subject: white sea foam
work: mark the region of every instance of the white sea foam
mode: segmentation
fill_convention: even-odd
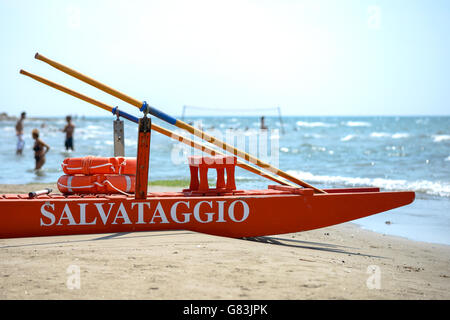
[[[280,135],[278,134],[272,134],[274,135],[270,135],[270,139],[273,140],[280,139]]]
[[[433,141],[436,142],[449,141],[450,139],[450,135],[433,135],[432,138],[433,136]]]
[[[425,119],[418,119],[414,122],[417,124],[427,124],[429,123],[429,119],[427,118]]]
[[[322,138],[322,135],[318,134],[313,134],[307,133],[302,136],[305,138],[315,138],[317,139]]]
[[[86,125],[86,130],[96,130],[103,131],[104,129],[104,127],[103,126],[95,125],[88,125],[87,127]]]
[[[100,133],[98,134],[94,132],[89,132],[91,133],[85,133],[76,135],[80,138],[79,139],[86,141],[89,140],[97,141],[99,138],[103,139],[105,135],[103,135]]]
[[[124,141],[125,146],[136,146],[137,144],[137,140],[130,139],[126,138]]]
[[[351,140],[351,139],[355,138],[355,136],[350,134],[351,135],[348,135],[340,139],[340,140],[344,142],[347,141]]]
[[[372,132],[370,135],[370,137],[375,138],[384,138],[391,137],[389,138],[395,139],[408,138],[410,135],[407,133],[396,133],[392,134],[384,132]]]
[[[450,157],[449,155],[446,159],[445,157],[445,161],[450,161]]]
[[[299,126],[304,127],[332,127],[337,126],[334,124],[327,123],[321,122],[312,122],[298,121],[295,123]]]
[[[360,121],[348,121],[344,123],[346,126],[355,127],[370,127],[372,123]]]
[[[309,172],[297,171],[290,170],[288,173],[308,182],[313,183],[319,183],[332,185],[336,185],[370,187],[377,187],[389,190],[409,190],[422,193],[444,197],[450,197],[450,183],[442,182],[434,182],[426,180],[411,181],[396,179],[373,178],[351,177],[320,175],[315,175]]]
[[[313,146],[312,145],[311,150],[315,151],[319,151],[323,152],[327,150],[325,147],[319,146]]]
[[[393,140],[394,139],[398,139],[405,138],[409,137],[409,134],[407,133],[396,133],[392,135]]]
[[[3,126],[2,131],[8,132],[12,132],[15,131],[15,127],[4,127]]]
[[[370,136],[376,138],[389,137],[392,136],[388,133],[382,132],[372,132],[370,135]]]

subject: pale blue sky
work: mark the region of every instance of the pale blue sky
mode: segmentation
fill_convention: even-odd
[[[232,109],[281,107],[284,115],[450,115],[450,85],[450,1],[377,0],[245,1],[190,0],[186,1],[122,1],[0,0],[0,93],[0,112],[18,115],[24,109],[31,116],[77,114],[106,116],[105,112],[18,74],[21,68],[40,75],[112,105],[117,105],[137,115],[137,110],[33,58],[37,52],[73,68],[131,96],[146,101],[172,115],[180,115],[183,105]]]

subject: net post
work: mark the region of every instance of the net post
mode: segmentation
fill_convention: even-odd
[[[279,118],[281,129],[281,133],[283,134],[285,133],[284,126],[281,114],[281,110],[279,106],[277,108],[278,110]]]

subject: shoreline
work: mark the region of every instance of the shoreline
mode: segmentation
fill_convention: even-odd
[[[235,239],[206,235],[185,230],[44,237],[32,238],[0,239],[0,299],[222,299],[446,299],[450,299],[450,246],[416,241],[400,237],[381,234],[364,229],[355,223],[350,222],[335,226],[303,232],[246,239]],[[56,184],[0,185],[0,193],[23,193],[48,187],[57,192]],[[81,282],[80,288],[69,288],[70,268],[78,269]],[[179,191],[178,187],[149,186],[155,191]]]

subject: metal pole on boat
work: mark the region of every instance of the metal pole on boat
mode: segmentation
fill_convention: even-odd
[[[52,190],[51,188],[44,188],[46,189],[35,191],[29,192],[28,194],[29,198],[33,198],[40,195],[49,194],[53,191]]]
[[[139,119],[136,117],[123,111],[118,109],[118,107],[113,107],[63,86],[37,75],[31,73],[21,69],[19,73],[25,75],[37,81],[89,103],[112,113],[135,123],[139,123]],[[224,155],[224,154],[207,146],[192,140],[186,137],[178,135],[172,131],[164,128],[152,123],[151,128],[157,132],[177,141],[181,142],[189,146],[211,155]],[[296,188],[296,185],[279,177],[252,166],[238,159],[236,165],[248,171],[283,185],[288,185]]]
[[[144,200],[147,198],[148,181],[149,161],[150,152],[151,130],[151,118],[147,117],[147,112],[144,112],[144,116],[139,119],[138,140],[136,168],[135,191],[135,199]]]
[[[192,134],[226,151],[247,161],[297,184],[306,188],[311,188],[318,193],[326,193],[326,192],[311,185],[265,162],[214,137],[180,120],[178,120],[163,112],[147,104],[147,101],[140,101],[118,91],[108,86],[103,84],[92,78],[86,76],[70,68],[36,53],[35,58],[44,62],[65,73],[74,77],[99,89],[136,107],[140,109],[141,111],[146,110],[154,116],[177,127],[187,131]]]
[[[118,112],[116,115],[117,116],[116,120],[113,121],[113,130],[114,152],[114,156],[117,157],[124,157],[125,155],[124,138],[124,124],[123,120],[120,120],[120,116]]]

